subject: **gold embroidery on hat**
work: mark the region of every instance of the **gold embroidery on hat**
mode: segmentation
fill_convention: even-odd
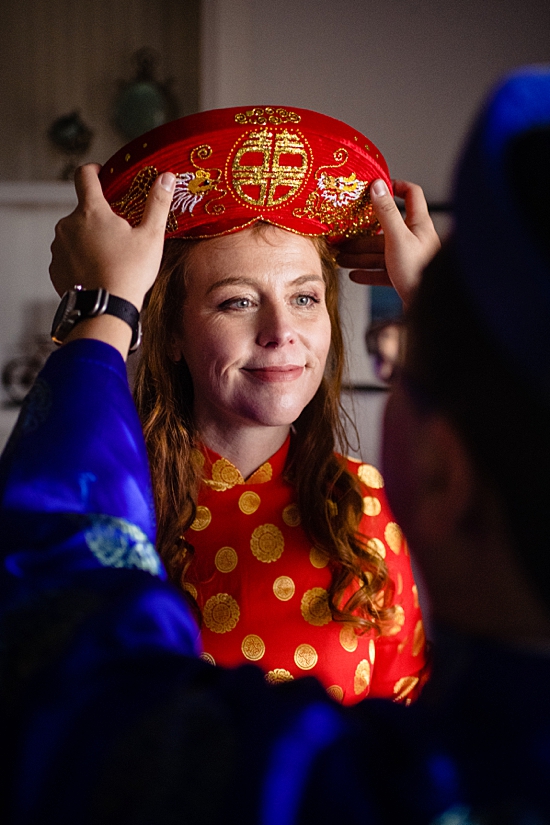
[[[128,190],[118,201],[109,204],[115,213],[124,218],[129,222],[131,226],[136,226],[141,222],[143,215],[148,194],[152,185],[158,176],[158,170],[153,166],[149,166],[140,170],[133,179]],[[170,211],[167,221],[166,229],[170,232],[177,230],[177,222],[175,216]]]
[[[341,629],[339,635],[339,640],[342,648],[348,652],[354,652],[358,646],[358,638],[352,626],[348,624],[344,624]]]
[[[298,507],[295,503],[293,503],[286,506],[283,510],[282,517],[285,524],[290,527],[294,527],[298,526],[301,522],[301,517],[299,512]]]
[[[422,650],[423,650],[425,642],[425,634],[423,624],[421,620],[419,620],[416,625],[413,635],[412,652],[415,657],[419,655]]]
[[[265,655],[265,644],[261,638],[254,634],[248,634],[243,640],[241,647],[242,652],[246,659],[253,661],[258,661]]]
[[[384,487],[384,481],[381,474],[373,465],[367,464],[361,464],[357,471],[358,476],[365,485],[373,489],[379,489]]]
[[[418,677],[412,676],[406,676],[399,679],[395,684],[393,690],[395,700],[399,700],[409,695],[419,682]]]
[[[326,567],[328,563],[329,559],[328,555],[322,550],[316,547],[312,547],[309,554],[310,561],[313,567],[320,569]]]
[[[333,685],[327,688],[327,694],[333,699],[338,702],[342,702],[344,696],[344,692],[342,688],[338,685]]]
[[[273,582],[273,592],[278,599],[282,601],[288,601],[294,596],[295,590],[295,585],[293,579],[287,576],[280,576]]]
[[[216,633],[225,633],[233,630],[239,620],[240,612],[237,602],[229,594],[221,593],[209,598],[206,603],[203,610],[203,619],[206,626],[212,631]]]
[[[370,683],[371,671],[370,663],[364,658],[357,666],[354,677],[354,691],[357,696],[367,689]]]
[[[284,682],[293,680],[294,678],[289,671],[283,668],[276,668],[269,671],[265,675],[265,680],[270,684],[276,684]]]
[[[384,533],[384,537],[389,547],[395,554],[399,554],[400,552],[403,539],[403,535],[399,526],[394,522],[389,522],[386,526]]]
[[[233,571],[237,565],[238,561],[238,557],[236,551],[228,545],[227,547],[223,547],[218,550],[215,557],[215,563],[216,567],[220,572],[225,573]]]
[[[267,563],[273,562],[279,559],[283,552],[284,548],[284,539],[280,530],[274,524],[264,524],[256,528],[253,532],[251,538],[250,545],[252,553],[259,561]]]
[[[294,112],[281,107],[276,108],[270,107],[257,107],[235,115],[235,122],[239,124],[265,125],[269,123],[276,125],[288,122],[299,123],[301,120],[301,116]]]
[[[367,516],[374,517],[378,515],[381,511],[381,504],[378,498],[371,496],[364,496],[363,499],[363,511]]]
[[[240,496],[238,504],[240,509],[244,514],[249,515],[257,511],[261,502],[260,496],[256,493],[252,491],[246,491]]]
[[[210,654],[206,652],[202,652],[199,656],[199,658],[209,663],[210,664],[215,666],[215,661],[214,657]]]
[[[195,519],[191,525],[191,529],[197,531],[201,531],[207,528],[211,522],[212,518],[212,515],[208,507],[202,505],[198,505],[196,509],[196,515]]]
[[[379,538],[374,537],[367,540],[367,547],[368,551],[383,558],[387,557],[386,556],[386,549],[383,543]]]
[[[310,670],[314,668],[318,661],[318,655],[314,647],[308,644],[301,644],[295,649],[294,660],[296,665],[302,670]]]
[[[341,235],[345,237],[351,237],[357,234],[375,234],[379,227],[370,199],[369,189],[370,181],[358,179],[356,173],[352,171],[347,176],[330,174],[327,170],[334,171],[347,163],[350,153],[342,147],[333,153],[335,164],[320,166],[316,172],[317,187],[307,198],[305,207],[295,209],[293,213],[298,218],[318,219],[330,227],[330,234]]]
[[[305,592],[301,601],[301,613],[306,622],[315,626],[322,626],[329,623],[332,619],[332,615],[329,604],[328,592],[324,589],[319,587],[315,587]]]
[[[259,131],[246,133],[235,143],[236,150],[230,168],[226,168],[226,177],[236,197],[248,206],[273,208],[281,206],[298,193],[307,176],[310,163],[305,138],[300,134],[285,130],[275,132],[267,128]],[[299,164],[287,164],[283,162],[287,156],[299,160]]]

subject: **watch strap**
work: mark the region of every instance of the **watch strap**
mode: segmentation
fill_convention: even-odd
[[[136,350],[141,342],[141,332],[140,313],[134,305],[125,299],[112,295],[106,289],[85,290],[79,287],[66,293],[63,297],[52,327],[52,338],[56,343],[61,344],[76,325],[84,320],[106,314],[115,316],[126,322],[132,328],[132,337],[130,347],[130,352]]]

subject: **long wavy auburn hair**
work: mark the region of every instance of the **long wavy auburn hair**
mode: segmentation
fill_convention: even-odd
[[[362,496],[357,478],[346,469],[344,461],[334,454],[336,445],[345,453],[349,448],[342,421],[348,416],[339,402],[345,357],[338,307],[338,278],[334,258],[323,238],[311,238],[321,260],[326,289],[326,301],[331,323],[331,344],[323,379],[315,395],[294,423],[294,430],[284,478],[295,487],[302,526],[312,544],[328,556],[331,573],[329,600],[333,619],[350,623],[361,633],[373,628],[382,632],[393,616],[393,589],[384,560],[368,547],[368,538],[357,533],[362,511]],[[175,361],[171,356],[173,345],[181,326],[187,279],[192,268],[192,253],[203,241],[174,239],[166,241],[160,273],[147,301],[143,319],[143,341],[134,390],[149,455],[158,522],[158,548],[171,578],[181,586],[185,586],[185,575],[194,551],[184,535],[194,520],[202,472],[194,451],[200,439],[193,416],[193,383],[185,360]],[[256,232],[267,233],[270,225],[260,223],[253,226]],[[358,589],[346,597],[346,590],[355,581]]]

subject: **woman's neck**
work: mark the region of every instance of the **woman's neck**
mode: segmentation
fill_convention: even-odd
[[[277,427],[248,427],[237,428],[233,427],[224,428],[217,421],[215,425],[205,426],[199,429],[201,439],[207,447],[230,461],[241,473],[245,480],[266,461],[279,450],[284,443],[290,431],[290,427],[286,425]]]

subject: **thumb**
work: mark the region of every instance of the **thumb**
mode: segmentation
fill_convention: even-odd
[[[370,188],[370,196],[373,208],[377,218],[383,230],[386,235],[401,231],[404,226],[404,222],[400,212],[393,198],[385,181],[381,179],[376,179],[372,184]]]
[[[170,172],[164,172],[155,180],[148,194],[143,216],[141,223],[139,228],[146,229],[155,232],[160,231],[165,229],[176,183],[176,176]]]

